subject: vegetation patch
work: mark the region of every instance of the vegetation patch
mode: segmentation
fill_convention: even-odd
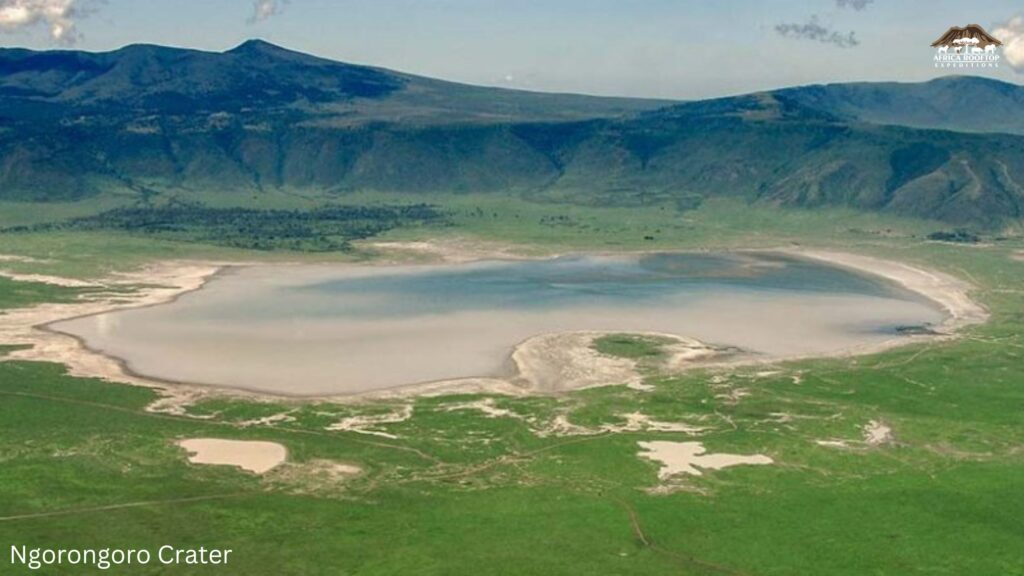
[[[672,339],[663,337],[644,335],[622,334],[612,334],[596,338],[593,342],[593,347],[597,352],[610,356],[638,360],[656,360],[667,356],[662,347],[673,343]]]
[[[978,235],[965,229],[962,228],[951,231],[939,231],[932,233],[927,236],[928,240],[959,243],[977,243],[981,240]]]
[[[6,228],[4,232],[99,231],[110,230],[232,247],[259,250],[289,250],[313,252],[350,251],[352,240],[366,239],[395,228],[441,222],[445,218],[435,207],[425,204],[370,206],[324,206],[308,210],[288,209],[260,209],[236,207],[209,207],[199,203],[175,201],[161,206],[149,205],[117,208],[94,215],[56,222]]]
[[[68,302],[72,301],[82,294],[91,290],[87,289],[60,286],[39,282],[29,282],[13,280],[4,276],[0,276],[0,310],[25,307],[44,302]]]
[[[32,348],[28,345],[8,345],[0,344],[0,358],[4,357],[12,352]]]

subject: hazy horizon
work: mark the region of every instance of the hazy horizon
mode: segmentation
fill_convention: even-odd
[[[404,74],[469,85],[554,94],[568,94],[585,96],[637,98],[641,99],[691,101],[706,99],[725,98],[733,96],[805,86],[863,82],[882,83],[919,83],[943,78],[962,77],[987,78],[1020,86],[1024,86],[1021,78],[1004,78],[967,71],[938,75],[934,77],[916,80],[896,79],[863,79],[853,78],[846,80],[840,80],[779,85],[691,98],[675,98],[638,94],[602,94],[590,92],[548,90],[537,88],[519,87],[499,84],[473,83],[449,78],[434,76],[414,70],[396,69],[370,62],[358,62],[346,60],[339,60],[319,54],[305,52],[258,37],[252,37],[237,44],[220,49],[209,49],[170,44],[158,44],[147,42],[136,42],[101,50],[88,50],[73,46],[58,46],[43,48],[33,48],[26,46],[0,46],[0,49],[26,49],[36,51],[78,51],[96,54],[115,52],[133,46],[151,45],[169,48],[214,53],[228,52],[246,42],[258,40],[289,50],[312,56],[354,65],[386,69]]]
[[[104,52],[131,44],[154,44],[221,52],[253,38],[329,59],[379,67],[462,83],[540,91],[687,100],[730,95],[797,85],[863,81],[917,82],[958,72],[1020,84],[1024,59],[1024,9],[1010,1],[994,0],[981,5],[950,1],[893,3],[883,0],[793,0],[768,4],[744,0],[728,4],[647,0],[626,5],[610,0],[565,0],[511,3],[498,0],[386,0],[378,2],[307,0],[236,0],[210,5],[193,0],[170,2],[163,0],[0,0],[0,46],[36,49],[69,48]],[[999,69],[935,69],[930,44],[950,27],[976,23],[1000,34],[1004,43]]]

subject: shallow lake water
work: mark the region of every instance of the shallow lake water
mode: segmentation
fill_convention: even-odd
[[[671,333],[771,356],[822,354],[893,339],[899,327],[942,322],[943,312],[934,304],[885,280],[793,257],[764,253],[682,254],[586,255],[527,261],[490,261],[458,265],[374,266],[276,265],[229,269],[200,289],[165,305],[106,313],[57,323],[52,328],[81,337],[89,347],[123,360],[131,370],[150,377],[292,395],[352,394],[423,382],[501,374],[515,345],[537,334],[582,330]]]

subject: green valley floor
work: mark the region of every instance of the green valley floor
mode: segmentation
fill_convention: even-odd
[[[119,574],[489,574],[898,575],[917,574],[1024,575],[1024,290],[1024,242],[1013,236],[968,245],[928,241],[936,224],[838,212],[788,212],[715,203],[682,214],[660,208],[606,209],[544,205],[482,197],[453,197],[444,204],[450,223],[394,229],[371,242],[407,243],[428,238],[466,249],[513,248],[527,254],[576,249],[701,249],[798,245],[873,255],[948,272],[973,284],[972,297],[991,312],[988,323],[967,328],[955,338],[911,345],[868,356],[786,362],[768,366],[706,368],[668,375],[658,368],[661,341],[618,336],[599,342],[598,353],[637,359],[645,375],[644,387],[609,386],[555,396],[448,395],[356,403],[291,401],[208,396],[186,404],[168,404],[154,389],[68,375],[60,363],[0,361],[0,543],[35,548],[220,548],[234,551],[224,567],[146,565],[110,571]],[[380,258],[369,242],[345,256],[265,253],[109,232],[67,232],[0,234],[0,312],[49,303],[111,296],[105,286],[56,285],[41,276],[96,280],[158,260],[179,259],[255,260]],[[260,476],[233,467],[190,464],[178,442],[186,437],[270,441],[287,448],[288,462]],[[659,464],[642,455],[648,442],[699,442],[709,454],[765,455],[772,464],[701,469],[702,474],[659,475]],[[0,574],[30,573],[12,564],[5,546]],[[66,567],[37,570],[40,574],[95,573]]]

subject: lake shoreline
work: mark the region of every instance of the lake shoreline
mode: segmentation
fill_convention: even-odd
[[[119,274],[104,281],[105,286],[146,285],[135,294],[63,304],[45,304],[31,308],[13,310],[0,318],[0,341],[6,344],[28,344],[34,347],[10,353],[5,359],[58,362],[64,364],[72,375],[143,386],[158,390],[164,397],[150,408],[179,414],[193,400],[210,395],[256,398],[271,401],[309,402],[318,401],[351,402],[453,394],[485,394],[518,395],[562,393],[594,386],[614,384],[642,385],[622,363],[588,354],[589,341],[603,334],[594,332],[572,332],[536,335],[518,344],[509,354],[509,369],[499,377],[462,378],[411,384],[367,392],[339,395],[291,395],[239,388],[172,381],[139,374],[123,360],[93,350],[79,337],[54,329],[51,324],[114,311],[167,304],[206,285],[215,278],[234,269],[259,263],[170,261],[157,263],[133,273]],[[773,364],[810,358],[846,357],[874,353],[911,343],[955,337],[960,328],[986,321],[988,315],[984,308],[969,298],[970,284],[951,275],[869,256],[824,250],[786,247],[775,249],[737,250],[715,250],[722,253],[773,253],[812,260],[885,279],[928,299],[945,310],[946,319],[935,334],[901,335],[883,342],[829,353],[804,356],[762,358],[731,355],[718,362],[712,353],[695,355],[698,359],[673,365],[673,371],[696,367],[718,368],[757,364]],[[537,361],[539,349],[549,349],[552,345],[569,357],[584,358],[594,371],[575,385],[555,390],[543,384],[566,370],[562,360],[549,358],[547,364]],[[445,259],[442,251],[442,263],[462,263],[493,259],[484,254]],[[669,335],[682,343],[711,351],[715,348],[682,335]],[[343,266],[384,266],[396,263],[394,259],[382,259],[364,263]],[[514,260],[528,259],[507,251],[497,254],[497,259]],[[592,254],[636,255],[632,252],[596,252]]]

